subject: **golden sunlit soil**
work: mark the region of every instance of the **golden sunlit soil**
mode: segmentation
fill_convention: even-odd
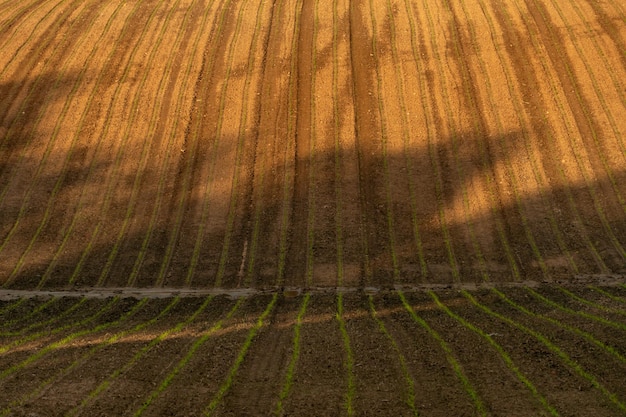
[[[619,0],[112,0],[0,0],[0,318],[0,416],[19,415],[334,415],[616,415],[626,413],[624,333],[626,249],[626,8]]]

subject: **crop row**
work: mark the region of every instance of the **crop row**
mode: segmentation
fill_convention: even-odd
[[[317,411],[341,410],[351,416],[384,406],[400,414],[427,414],[456,405],[478,415],[500,414],[514,405],[521,414],[550,415],[593,412],[597,415],[626,414],[622,375],[626,362],[623,340],[625,308],[624,287],[567,289],[562,287],[543,287],[536,289],[497,289],[481,292],[394,292],[371,294],[307,294],[293,298],[278,294],[229,300],[223,297],[152,299],[22,299],[1,304],[0,313],[5,320],[1,330],[0,382],[3,392],[0,415],[7,415],[26,408],[44,412],[50,398],[64,398],[54,409],[55,415],[86,415],[96,410],[132,415],[167,413],[171,398],[178,398],[176,414],[200,412],[206,415],[242,408],[241,398],[249,397],[258,378],[263,378],[264,401],[253,405],[268,414],[282,415],[305,401],[314,403]],[[567,394],[573,386],[582,399],[576,406],[569,403]],[[283,364],[266,369],[257,366],[269,357]],[[330,396],[310,396],[318,389],[328,390]],[[376,393],[380,383],[390,384],[388,391]],[[433,391],[433,387],[446,387],[445,392]],[[72,382],[82,381],[79,389]],[[324,356],[328,362],[316,362]]]

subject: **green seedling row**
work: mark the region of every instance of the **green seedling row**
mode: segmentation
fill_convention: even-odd
[[[429,294],[433,299],[439,308],[443,310],[446,314],[467,328],[480,336],[490,344],[498,353],[506,365],[515,375],[520,382],[530,391],[532,395],[550,415],[555,416],[560,415],[557,411],[537,389],[529,379],[522,372],[502,346],[495,341],[489,334],[452,311],[446,305],[442,303],[434,292],[430,291]]]
[[[24,360],[0,372],[0,380],[4,379],[40,359],[47,354],[61,348],[66,346],[76,339],[90,335],[118,325],[122,323],[137,312],[141,308],[142,308],[149,299],[143,299],[135,304],[132,309],[116,320],[100,324],[90,329],[79,330],[70,334],[59,341],[53,343],[41,348]],[[118,300],[113,299],[110,304]]]
[[[597,378],[587,371],[579,364],[560,348],[553,343],[550,339],[541,333],[535,330],[516,322],[510,318],[493,311],[476,300],[476,298],[466,291],[463,291],[463,295],[468,299],[477,307],[489,315],[498,319],[506,323],[531,336],[548,348],[554,354],[567,366],[582,378],[588,381],[592,386],[598,390],[614,405],[623,412],[626,412],[626,406],[619,398],[617,394],[610,391],[599,382]]]
[[[119,300],[119,298],[114,298],[94,314],[82,320],[72,322],[72,323],[56,327],[50,330],[45,330],[32,334],[28,335],[4,345],[0,346],[0,354],[10,351],[29,342],[42,338],[46,338],[71,329],[85,325],[96,319],[111,309]]]
[[[285,381],[282,387],[276,407],[274,411],[274,416],[283,416],[284,402],[290,393],[294,380],[294,376],[300,355],[301,345],[301,331],[302,321],[305,315],[307,307],[311,297],[311,293],[307,293],[304,298],[299,310],[294,327],[293,348],[291,358],[286,370]]]
[[[381,332],[389,342],[396,354],[401,366],[404,380],[406,387],[406,397],[405,401],[410,409],[413,416],[418,416],[419,414],[415,403],[416,399],[415,385],[413,377],[412,377],[406,360],[397,343],[392,335],[387,329],[383,321],[378,316],[373,300],[373,295],[368,295],[368,302],[371,316],[375,321],[378,327]]]
[[[182,189],[176,205],[174,223],[170,228],[170,232],[164,256],[155,284],[159,287],[163,284],[178,242],[184,216],[185,209],[188,203],[189,193],[192,176],[193,163],[197,156],[202,124],[202,118],[193,118],[187,128],[184,146],[188,155],[185,159],[184,170],[181,185]],[[193,97],[207,97],[210,85],[209,79],[213,74],[220,46],[219,41],[214,41],[203,54],[203,58],[201,71],[205,72],[205,76],[198,80],[194,88],[199,92]],[[232,0],[227,0],[219,5],[221,8],[212,25],[214,32],[214,39],[220,39],[226,23],[226,15]],[[188,274],[186,281],[190,282],[192,277]],[[197,42],[194,49],[200,46]],[[199,42],[200,36],[195,40]]]
[[[525,289],[534,297],[542,301],[551,306],[570,314],[579,316],[620,330],[626,330],[626,324],[621,323],[609,320],[600,316],[582,311],[578,311],[561,305],[541,294],[535,290],[530,288]]]
[[[140,416],[152,403],[171,383],[175,378],[193,357],[197,350],[217,332],[221,329],[225,321],[229,320],[235,313],[243,303],[244,299],[240,299],[231,309],[224,318],[219,320],[208,330],[195,340],[191,347],[186,353],[184,357],[176,364],[171,372],[164,378],[156,389],[150,393],[141,406],[134,412],[133,416],[136,417]]]
[[[94,389],[83,400],[80,404],[69,411],[66,415],[66,417],[79,415],[87,405],[98,397],[112,385],[116,379],[123,375],[136,365],[139,361],[142,358],[160,343],[169,337],[178,333],[195,320],[207,307],[213,299],[210,295],[197,310],[186,319],[177,323],[175,326],[161,333],[140,350],[126,363],[122,367],[115,370],[110,374]]]
[[[268,305],[256,322],[255,326],[251,328],[245,341],[228,373],[227,377],[221,384],[219,389],[203,412],[204,415],[209,416],[213,414],[234,382],[238,371],[244,361],[249,350],[257,334],[263,326],[265,321],[273,310],[277,302],[279,293],[275,293]]]
[[[472,400],[476,411],[478,415],[483,416],[488,415],[487,410],[483,402],[479,397],[478,394],[465,374],[462,367],[452,350],[440,334],[433,329],[425,320],[418,316],[414,309],[411,306],[404,295],[404,293],[399,291],[398,294],[403,305],[406,310],[410,315],[412,319],[428,332],[428,334],[436,340],[444,352],[448,361],[452,368],[456,376],[462,384],[465,391]]]
[[[124,338],[138,333],[162,319],[170,312],[172,308],[180,302],[180,298],[175,297],[158,315],[135,326],[131,329],[121,331],[116,333],[105,340],[92,347],[84,354],[74,361],[67,367],[63,369],[46,379],[33,390],[13,401],[6,407],[0,411],[0,417],[5,417],[10,415],[12,409],[23,405],[42,395],[52,386],[65,378],[81,366],[86,364],[98,351],[108,346],[118,342]]]
[[[8,331],[0,332],[0,336],[6,337],[9,336],[15,336],[23,334],[31,331],[37,328],[51,325],[53,323],[58,321],[72,313],[87,301],[87,298],[82,298],[80,299],[69,308],[62,312],[53,315],[50,319],[42,321],[36,321],[18,330],[12,331]],[[59,300],[60,298],[55,297],[51,300]],[[34,311],[27,316],[32,316],[35,311]],[[35,309],[40,311],[40,308]],[[8,322],[6,326],[8,327]]]
[[[356,384],[354,370],[355,363],[354,358],[354,354],[351,347],[350,340],[343,315],[343,297],[341,291],[337,297],[337,308],[336,319],[338,322],[341,334],[345,356],[344,368],[346,372],[347,386],[344,405],[346,412],[348,416],[354,416],[355,414],[354,404],[356,392]]]
[[[528,309],[513,301],[502,292],[496,289],[491,290],[498,295],[502,300],[516,309],[529,316],[541,320],[546,321],[556,326],[566,330],[579,336],[603,350],[614,357],[619,361],[626,364],[626,358],[613,347],[602,342],[591,334],[580,329],[548,316],[534,313]],[[552,301],[542,298],[540,300],[567,313],[573,315],[577,315],[577,312],[562,306]]]

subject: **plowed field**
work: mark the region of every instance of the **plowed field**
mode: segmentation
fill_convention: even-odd
[[[626,5],[618,0],[0,0],[0,300],[0,415],[401,415],[612,416],[626,414]]]

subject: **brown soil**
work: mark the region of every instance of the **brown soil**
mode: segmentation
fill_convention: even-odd
[[[84,415],[131,415],[145,404],[145,414],[316,415],[614,415],[626,413],[623,291],[626,257],[626,8],[617,0],[472,0],[431,2],[426,0],[112,0],[0,0],[0,357],[0,415],[64,415],[75,407]],[[404,294],[419,316],[410,316],[399,296]],[[296,329],[300,329],[299,356],[293,357]],[[472,296],[491,310],[472,304]]]

